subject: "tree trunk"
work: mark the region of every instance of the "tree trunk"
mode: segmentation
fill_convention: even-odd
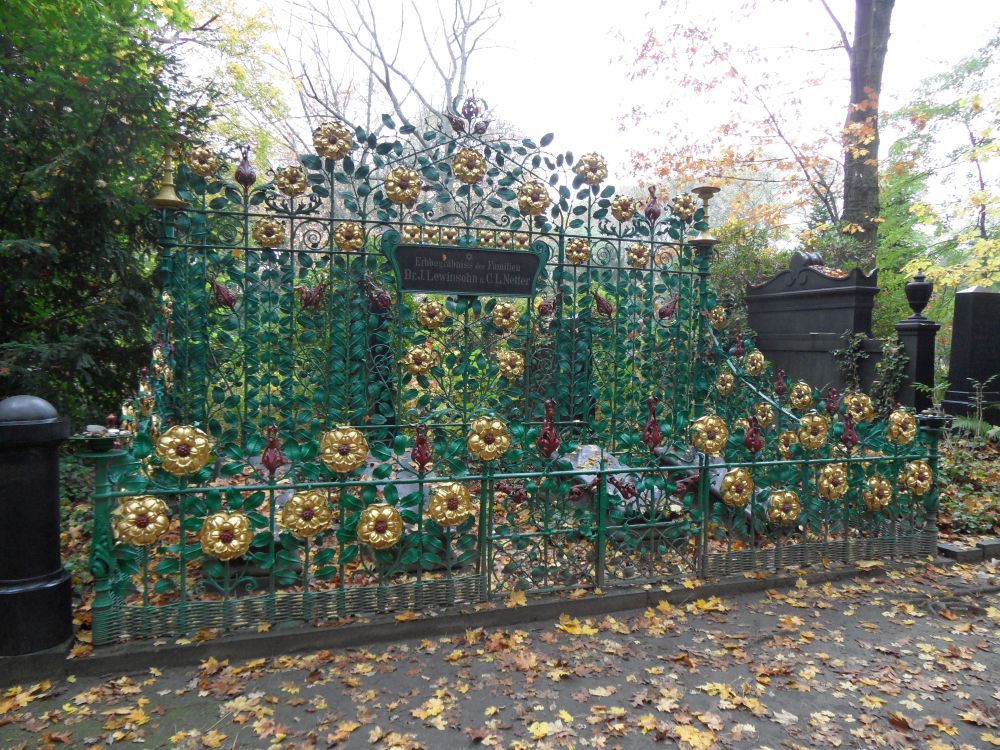
[[[856,261],[867,264],[874,262],[879,209],[878,151],[879,147],[878,101],[890,29],[890,20],[895,0],[856,0],[855,27],[853,46],[849,49],[851,69],[851,94],[844,134],[844,199],[842,217],[846,230],[858,243]]]

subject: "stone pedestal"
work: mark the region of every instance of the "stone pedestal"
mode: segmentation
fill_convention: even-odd
[[[917,383],[932,389],[934,382],[934,365],[936,332],[941,328],[940,324],[920,316],[914,316],[896,324],[895,328],[899,339],[908,358],[905,381],[898,392],[898,400],[901,405],[914,407],[918,412],[931,407],[933,401],[931,393],[921,388],[916,388]]]
[[[0,402],[0,656],[14,656],[45,650],[67,641],[72,635],[71,578],[61,563],[59,489],[59,445],[69,437],[69,425],[47,401],[31,396],[14,396]]]
[[[944,407],[949,413],[962,415],[973,413],[975,392],[971,380],[985,383],[992,375],[999,375],[986,388],[983,399],[988,403],[1000,402],[1000,293],[989,291],[978,287],[956,292],[955,299],[951,352],[948,380],[950,387],[945,396]],[[986,413],[995,422],[1000,418],[1000,408],[995,407]]]

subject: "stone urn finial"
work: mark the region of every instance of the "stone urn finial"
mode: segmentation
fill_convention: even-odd
[[[924,274],[922,269],[918,269],[918,273],[905,286],[905,292],[907,300],[913,312],[910,319],[924,319],[922,312],[926,307],[931,297],[933,290],[933,282],[929,281]]]

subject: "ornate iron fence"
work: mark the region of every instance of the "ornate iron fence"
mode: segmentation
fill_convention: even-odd
[[[901,410],[878,423],[865,394],[820,394],[806,384],[774,378],[750,339],[724,336],[727,316],[710,289],[709,187],[661,204],[652,190],[645,206],[608,186],[602,157],[548,152],[551,137],[515,142],[490,137],[479,102],[469,99],[444,128],[417,133],[384,118],[385,137],[329,122],[315,131],[315,150],[260,184],[245,154],[230,180],[216,154],[195,148],[179,168],[177,192],[160,196],[162,313],[154,328],[152,360],[135,400],[122,409],[136,436],[127,449],[90,454],[97,466],[92,566],[97,594],[93,609],[95,643],[289,620],[331,622],[363,613],[446,607],[516,592],[548,592],[814,563],[928,554],[934,549],[936,431],[919,431],[914,415]]]

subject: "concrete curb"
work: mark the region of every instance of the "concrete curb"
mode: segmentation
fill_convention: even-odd
[[[791,589],[801,576],[813,585],[856,577],[872,577],[885,571],[925,564],[950,567],[954,560],[938,558],[932,564],[917,560],[891,563],[864,569],[852,566],[814,572],[784,574],[763,579],[731,577],[704,584],[693,589],[680,588],[665,592],[654,584],[647,588],[635,588],[575,599],[553,597],[531,601],[525,606],[477,611],[464,609],[422,619],[397,622],[392,615],[379,615],[368,622],[341,626],[321,627],[290,623],[265,633],[238,631],[210,641],[185,645],[139,641],[99,648],[90,656],[80,659],[67,659],[68,646],[18,657],[0,657],[0,688],[16,684],[35,683],[42,679],[62,679],[69,675],[90,677],[145,672],[151,667],[160,668],[195,665],[208,658],[241,660],[323,650],[336,650],[387,642],[439,636],[463,631],[469,628],[519,625],[557,618],[564,613],[576,617],[588,617],[654,606],[662,601],[678,604],[712,596],[729,597],[772,589]]]

